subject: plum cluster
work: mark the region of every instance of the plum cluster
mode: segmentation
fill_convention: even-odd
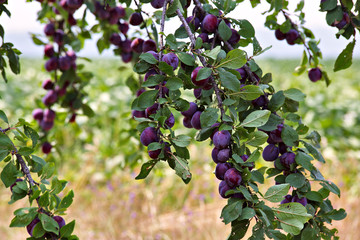
[[[285,196],[284,195],[284,200],[282,200],[280,204],[290,203],[291,202],[297,202],[301,204],[305,207],[306,206],[308,202],[306,197],[299,198],[297,194],[296,194],[293,196],[289,194]]]
[[[36,226],[40,223],[40,219],[37,217],[28,225],[27,226],[27,231],[31,237],[33,236],[33,232]],[[56,221],[60,230],[66,224],[64,219],[60,216],[53,216],[52,218]],[[51,232],[47,232],[42,236],[40,237],[44,237],[47,239],[57,239],[60,237],[55,234]]]
[[[190,106],[188,110],[181,112],[181,113],[184,117],[183,121],[183,125],[187,128],[194,128],[198,130],[202,129],[201,128],[200,115],[201,117],[202,112],[194,102],[190,102]]]
[[[284,33],[279,29],[275,30],[275,36],[279,41],[286,39],[287,43],[290,45],[294,45],[299,38],[300,40],[300,33],[295,29],[293,28],[288,31],[289,32]]]

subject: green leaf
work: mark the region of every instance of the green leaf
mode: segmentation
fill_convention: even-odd
[[[42,173],[42,179],[47,179],[49,178],[54,174],[55,170],[55,164],[53,162],[49,162],[44,165],[46,166],[43,166]]]
[[[292,89],[289,89],[285,91],[284,92],[285,97],[295,101],[300,102],[304,100],[306,96],[306,95],[299,90],[294,88],[290,88]]]
[[[138,107],[142,109],[146,109],[146,108],[151,106],[153,105],[155,101],[159,91],[157,90],[150,90],[142,93],[138,98]]]
[[[281,137],[284,143],[289,146],[296,146],[299,139],[298,133],[291,127],[287,125],[284,125],[284,126],[281,133]]]
[[[230,38],[232,34],[232,33],[231,29],[227,25],[224,20],[222,20],[219,25],[218,28],[219,34],[224,41],[228,41]]]
[[[9,64],[11,69],[13,73],[18,74],[20,73],[20,64],[18,55],[15,53],[13,49],[8,49],[7,52],[7,56],[9,60]]]
[[[60,236],[65,238],[70,237],[72,233],[74,230],[75,224],[75,220],[72,221],[64,226],[60,229]]]
[[[323,203],[323,199],[322,195],[318,192],[315,191],[311,191],[306,193],[306,198],[309,200],[319,202],[321,203],[322,201]]]
[[[264,178],[263,174],[260,171],[254,170],[251,173],[251,179],[254,181],[258,182],[262,184],[264,183]]]
[[[213,71],[209,68],[205,67],[201,68],[200,68],[197,75],[196,80],[197,81],[198,81],[209,78],[211,76],[212,72]]]
[[[325,215],[328,215],[326,216],[333,220],[337,220],[338,221],[344,219],[347,215],[347,214],[344,209],[338,209],[340,210],[333,209],[333,210],[329,212]]]
[[[263,95],[263,91],[261,90],[259,86],[249,85],[246,86],[241,88],[241,91],[236,93],[239,97],[245,100],[253,100],[257,98],[262,95]]]
[[[74,194],[73,190],[70,190],[69,192],[61,201],[58,208],[67,208],[72,204],[74,196]]]
[[[203,128],[210,127],[217,122],[218,118],[218,111],[220,110],[213,108],[207,108],[201,113],[200,118],[201,127]]]
[[[177,137],[171,139],[172,142],[176,145],[180,147],[186,147],[190,144],[191,138],[190,136],[184,135],[180,135],[176,136]]]
[[[1,179],[6,187],[8,188],[9,187],[16,181],[17,177],[18,170],[17,169],[12,163],[13,162],[9,162],[3,169],[1,173]]]
[[[296,163],[303,167],[307,170],[311,172],[311,171],[315,169],[315,168],[311,162],[312,159],[313,161],[313,158],[309,155],[303,152],[298,151],[295,159]]]
[[[327,189],[340,197],[340,190],[334,183],[329,181],[324,180],[319,184],[321,185],[326,189]]]
[[[59,232],[59,226],[57,222],[51,217],[46,214],[42,213],[41,212],[38,216],[41,222],[42,227],[48,232],[52,232],[56,234],[60,233]]]
[[[236,76],[236,75],[233,74],[221,68],[219,70],[219,76],[221,81],[221,85],[226,88],[235,92],[239,92],[240,90],[240,83]]]
[[[154,166],[155,166],[158,161],[156,160],[151,160],[147,162],[142,165],[140,173],[135,177],[136,180],[143,179],[145,179],[151,171]]]
[[[269,110],[273,112],[277,111],[284,103],[285,101],[285,96],[283,91],[279,91],[272,95],[272,96],[268,105]]]
[[[243,201],[236,201],[232,203],[227,205],[222,209],[221,218],[222,218],[224,223],[227,224],[235,220],[241,215],[242,211],[242,209]]]
[[[24,131],[25,135],[31,139],[32,141],[32,147],[34,148],[36,145],[39,138],[39,136],[37,132],[33,129],[25,125],[24,126]]]
[[[21,147],[18,152],[18,154],[19,154],[23,156],[28,156],[34,152],[35,151],[31,148],[27,147]]]
[[[279,220],[280,224],[284,231],[291,234],[298,235],[301,231],[303,229],[304,225],[308,220],[312,218],[312,215],[308,214],[306,208],[302,205],[300,203],[292,202],[294,203],[281,204],[279,208],[273,208],[273,210],[276,216]]]
[[[183,83],[181,79],[176,77],[172,77],[168,79],[165,86],[170,90],[176,90],[182,87],[183,87]]]
[[[320,11],[329,11],[335,9],[337,6],[337,0],[328,0],[324,1],[321,1],[320,4]]]
[[[2,119],[5,123],[9,124],[8,118],[7,117],[5,113],[1,110],[0,111],[0,119]]]
[[[238,49],[234,49],[227,53],[227,55],[225,59],[221,60],[219,64],[216,66],[217,68],[222,67],[224,67],[232,69],[236,69],[240,68],[246,64],[247,60],[247,56],[245,51]]]
[[[150,64],[155,64],[159,61],[150,53],[142,53],[139,58]]]
[[[4,149],[13,150],[14,147],[12,142],[9,137],[5,134],[1,132],[0,133],[0,149]]]
[[[168,163],[171,168],[174,169],[176,174],[182,178],[182,179],[186,184],[190,182],[192,176],[189,169],[188,162],[184,159],[178,156],[172,155],[171,159],[168,160]]]
[[[305,147],[309,152],[311,154],[315,157],[314,158],[323,163],[325,163],[325,160],[320,152],[312,145],[306,142],[301,140],[301,141],[304,145]]]
[[[250,133],[247,141],[246,144],[256,147],[261,145],[265,143],[267,141],[268,137],[268,136],[265,132],[261,131],[258,131]]]
[[[95,113],[88,104],[82,104],[81,108],[84,115],[88,116],[90,118],[95,116]]]
[[[281,184],[270,187],[264,195],[264,199],[268,200],[268,201],[276,203],[277,202],[279,202],[283,200],[285,195],[288,193],[290,186],[289,184]]]
[[[44,207],[44,208],[48,207],[49,203],[50,203],[49,198],[49,192],[47,191],[39,198],[38,203],[40,207]]]
[[[37,214],[37,209],[39,208],[31,207],[25,207],[27,208],[23,208],[17,209],[14,213],[15,217],[11,220],[10,227],[25,227],[30,224]]]
[[[189,54],[181,52],[180,52],[176,53],[176,54],[181,62],[183,62],[185,65],[190,66],[196,66],[194,57]]]
[[[271,113],[269,110],[256,110],[249,114],[244,120],[240,126],[247,127],[259,127],[264,125],[268,120]]]
[[[216,47],[210,51],[208,52],[207,50],[204,54],[208,57],[214,60],[216,60],[221,50],[221,48],[222,47],[218,46]]]
[[[250,219],[256,215],[255,210],[252,208],[246,207],[242,209],[242,212],[239,218],[237,219],[239,220]]]
[[[243,19],[242,20],[238,20],[238,21],[240,28],[239,33],[242,37],[247,38],[253,38],[255,35],[255,30],[251,23],[247,20]]]
[[[340,53],[335,62],[334,69],[335,72],[340,70],[345,69],[351,66],[352,64],[352,60],[353,52],[355,44],[355,38],[353,41],[348,44],[344,50]]]
[[[293,187],[298,188],[302,188],[300,187],[304,186],[306,178],[300,173],[293,173],[289,175],[286,178],[285,182],[290,184]]]

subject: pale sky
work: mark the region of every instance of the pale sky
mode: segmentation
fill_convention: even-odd
[[[36,21],[37,12],[40,8],[40,4],[37,2],[28,3],[24,0],[9,0],[8,9],[12,12],[12,17],[8,18],[3,12],[0,21],[5,30],[5,41],[13,42],[18,49],[27,57],[40,57],[44,54],[42,47],[34,45],[30,37],[30,33],[34,33],[43,34],[43,26]],[[300,58],[303,51],[303,46],[298,45],[294,46],[290,46],[284,41],[279,41],[275,39],[274,32],[269,30],[264,26],[265,18],[261,13],[266,11],[269,5],[266,3],[254,9],[251,8],[250,3],[245,2],[229,16],[238,19],[247,19],[252,23],[256,31],[256,36],[263,48],[272,45],[271,49],[261,56],[263,57],[290,58]],[[330,27],[326,24],[325,13],[319,12],[319,1],[315,1],[305,0],[305,12],[307,21],[305,25],[313,31],[317,39],[321,40],[320,45],[324,58],[335,58],[346,46],[348,41],[342,37],[336,40],[335,34],[338,29]],[[80,54],[87,57],[108,57],[113,56],[112,50],[106,50],[100,56],[96,48],[96,42],[98,36],[92,40],[88,40],[85,44],[85,48]],[[173,21],[165,23],[165,32],[169,33],[173,32],[174,24],[180,25],[180,22]],[[356,57],[360,57],[359,45],[356,45],[354,52]],[[149,12],[153,9],[150,4],[146,4],[144,10]],[[88,18],[90,25],[95,22],[93,17],[88,14]],[[294,4],[289,6],[292,11],[295,7],[294,3],[299,1],[290,1]]]

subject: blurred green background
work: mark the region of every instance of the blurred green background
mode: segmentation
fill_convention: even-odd
[[[67,189],[75,189],[75,200],[65,219],[69,221],[75,218],[77,222],[76,233],[82,239],[112,240],[118,239],[224,239],[230,231],[229,226],[225,226],[219,218],[221,210],[227,201],[220,198],[217,192],[218,181],[213,174],[215,165],[211,159],[211,147],[208,141],[200,143],[193,142],[190,147],[191,157],[190,162],[193,178],[189,185],[185,185],[166,164],[159,164],[146,180],[137,181],[133,178],[138,174],[140,164],[148,160],[147,154],[139,143],[136,122],[131,119],[130,104],[134,97],[125,83],[128,76],[132,74],[131,68],[124,68],[120,60],[112,59],[97,59],[90,63],[84,62],[85,68],[95,74],[86,88],[88,94],[87,101],[96,113],[92,119],[80,115],[75,124],[66,123],[67,113],[61,109],[57,109],[57,122],[50,134],[57,146],[45,160],[56,162],[58,175],[70,181]],[[335,73],[331,72],[334,61],[325,61],[325,67],[333,83],[327,88],[324,82],[311,83],[306,74],[296,78],[292,73],[298,62],[297,60],[283,60],[267,59],[257,61],[264,73],[272,71],[275,89],[300,88],[307,96],[305,102],[301,103],[299,111],[304,123],[322,135],[322,151],[328,164],[318,166],[326,178],[336,183],[342,190],[341,200],[335,196],[331,198],[335,208],[345,208],[349,215],[344,221],[334,223],[342,239],[358,239],[357,233],[360,226],[360,210],[358,206],[360,169],[360,61],[356,60],[350,69]],[[37,126],[31,116],[32,110],[36,107],[36,103],[46,91],[41,88],[42,81],[50,76],[42,70],[43,59],[22,59],[21,74],[16,76],[10,74],[8,85],[0,81],[0,107],[14,124],[18,118],[24,118]],[[8,228],[15,209],[27,206],[26,198],[9,207],[10,192],[1,184],[0,191],[0,239],[24,239],[28,236],[26,230],[20,228],[12,229]],[[182,128],[182,116],[175,114],[178,120],[174,129],[179,133],[187,133],[195,137],[196,131]],[[191,99],[192,92],[186,90],[185,94]],[[272,178],[267,184],[273,184]],[[261,166],[261,160],[256,165]]]

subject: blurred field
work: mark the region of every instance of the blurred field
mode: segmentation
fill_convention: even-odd
[[[58,144],[57,149],[46,161],[54,161],[59,166],[58,175],[70,181],[68,188],[75,190],[75,200],[65,220],[77,219],[76,233],[81,239],[94,240],[115,240],[119,239],[142,240],[193,239],[198,240],[225,239],[230,230],[230,226],[225,226],[219,218],[222,208],[226,202],[218,196],[217,189],[218,181],[212,173],[215,166],[211,159],[209,142],[191,144],[191,166],[193,178],[190,184],[186,185],[164,164],[157,166],[148,179],[141,181],[133,180],[140,168],[128,167],[138,165],[138,158],[142,156],[143,162],[147,160],[146,154],[138,151],[139,144],[136,131],[132,130],[137,124],[130,117],[130,103],[133,99],[129,90],[125,85],[125,81],[130,72],[118,69],[121,61],[111,60],[96,60],[92,63],[85,63],[87,69],[91,69],[95,74],[86,90],[89,92],[88,101],[97,114],[94,118],[79,117],[77,125],[60,123],[66,119],[66,113],[59,114],[57,128],[52,133]],[[351,69],[330,75],[333,82],[327,89],[323,82],[314,84],[309,81],[306,75],[295,77],[291,74],[298,61],[286,60],[263,60],[258,62],[264,72],[272,71],[275,89],[295,87],[303,90],[307,95],[306,102],[301,104],[300,111],[304,122],[321,133],[323,151],[328,163],[320,168],[326,178],[335,182],[342,190],[342,199],[332,196],[334,207],[347,209],[348,217],[344,220],[333,224],[338,228],[341,239],[358,239],[358,230],[360,226],[360,206],[359,208],[360,182],[360,103],[360,62],[356,61]],[[21,116],[30,122],[35,99],[45,92],[41,87],[41,82],[49,76],[41,70],[42,60],[23,60],[21,76],[12,76],[8,84],[0,83],[0,109],[4,110],[13,121]],[[19,240],[28,237],[25,229],[17,228],[11,230],[8,226],[13,216],[12,212],[19,207],[27,206],[26,199],[10,206],[6,203],[10,200],[10,192],[1,185],[0,190],[0,239]],[[195,132],[178,128],[176,131],[186,131],[194,136]],[[331,61],[324,68],[331,71]],[[273,180],[269,180],[267,184],[273,184]]]

